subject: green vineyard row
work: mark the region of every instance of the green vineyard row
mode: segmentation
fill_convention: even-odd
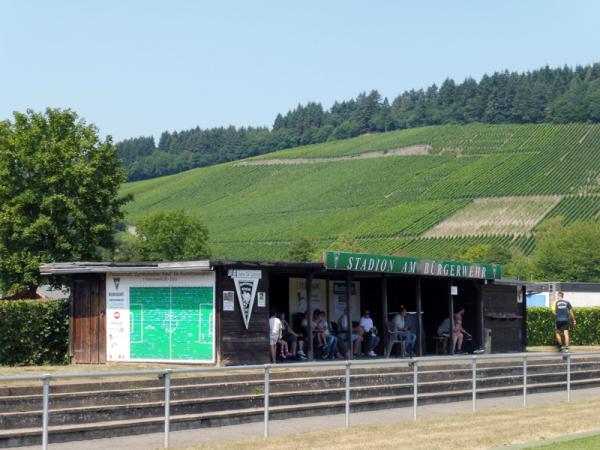
[[[578,220],[597,220],[600,212],[600,125],[581,124],[561,125],[492,125],[472,124],[430,127],[361,136],[357,138],[279,151],[254,159],[332,158],[376,151],[392,150],[414,145],[430,145],[430,154],[332,160],[308,164],[274,164],[242,165],[232,163],[192,170],[172,176],[126,184],[122,192],[134,194],[135,201],[127,206],[127,222],[134,224],[151,211],[165,211],[181,209],[204,220],[209,229],[214,255],[221,258],[284,259],[290,242],[302,238],[310,238],[322,246],[330,245],[341,236],[350,236],[365,246],[366,251],[436,256],[463,242],[509,243],[530,254],[536,243],[529,234],[518,236],[489,232],[482,238],[422,238],[423,233],[472,203],[476,198],[551,195],[564,196],[543,220],[561,215],[568,223]]]

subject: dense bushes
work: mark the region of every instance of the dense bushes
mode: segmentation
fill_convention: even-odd
[[[0,301],[0,365],[27,365],[60,364],[68,363],[69,307],[69,302],[65,300],[42,301],[26,300],[18,301]]]
[[[550,309],[546,307],[532,307],[527,309],[527,319],[528,341],[528,346],[553,345],[557,344],[554,335],[554,319]],[[583,307],[576,309],[576,326],[571,326],[571,345],[596,345],[600,344],[600,308],[596,307]]]

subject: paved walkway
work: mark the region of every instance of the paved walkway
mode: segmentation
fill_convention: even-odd
[[[170,436],[171,447],[205,444],[262,436],[263,430],[263,422],[255,422],[246,424],[172,432]],[[49,448],[53,450],[78,450],[84,447],[88,450],[102,449],[121,450],[142,450],[162,448],[164,436],[161,432],[150,434],[129,436],[64,443],[50,444]],[[314,431],[344,427],[346,417],[342,414],[318,416],[271,421],[269,425],[270,435],[275,436],[289,433]],[[351,413],[350,425],[363,425],[399,421],[408,421],[413,419],[413,407],[406,407],[364,412]],[[418,411],[419,417],[447,415],[472,412],[472,401],[466,401],[419,406]],[[523,399],[519,396],[507,396],[505,397],[477,400],[477,411],[503,408],[522,407]],[[566,400],[566,391],[527,395],[528,405],[536,405]],[[574,401],[600,397],[600,388],[572,390],[570,398]],[[35,447],[19,447],[24,450],[39,449],[39,445]]]

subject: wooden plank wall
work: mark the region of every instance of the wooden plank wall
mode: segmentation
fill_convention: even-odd
[[[216,295],[217,309],[220,316],[219,332],[220,336],[220,362],[224,365],[253,364],[262,364],[270,362],[269,333],[269,271],[263,268],[261,280],[258,285],[257,292],[266,292],[266,307],[258,307],[258,301],[256,297],[254,304],[248,329],[246,329],[242,316],[236,292],[234,311],[223,311],[223,291],[235,291],[234,280],[227,275],[227,267],[216,268],[218,280],[216,284],[218,288]],[[245,267],[234,267],[239,270]],[[248,268],[254,270],[257,268]]]
[[[524,337],[523,333],[524,312],[523,314],[524,303],[517,303],[519,289],[515,286],[499,285],[489,284],[482,286],[482,291],[484,314],[484,328],[488,328],[492,330],[492,352],[496,353],[501,352],[519,352],[524,351]]]
[[[72,329],[72,346],[73,362],[81,364],[97,364],[106,362],[106,329],[105,310],[106,306],[105,287],[105,275],[85,275],[75,277],[73,281],[73,293],[72,300],[73,304]]]

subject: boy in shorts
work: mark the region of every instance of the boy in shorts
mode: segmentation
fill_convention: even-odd
[[[574,326],[576,323],[575,316],[571,303],[564,299],[564,292],[557,292],[557,299],[552,306],[552,311],[555,317],[555,334],[560,351],[569,352],[570,338],[569,334],[570,320]],[[564,332],[564,347],[561,337],[560,331]]]

